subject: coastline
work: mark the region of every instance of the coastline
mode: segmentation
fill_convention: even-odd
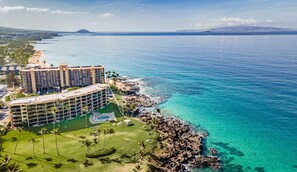
[[[155,102],[152,97],[146,95],[144,91],[141,90],[141,80],[131,79],[128,77],[120,77],[117,81],[107,82],[117,87],[122,94],[122,102],[119,106],[130,116],[134,117],[143,123],[149,125],[160,135],[158,139],[159,146],[158,150],[151,154],[149,164],[154,166],[161,171],[190,171],[190,169],[199,168],[204,168],[221,169],[221,162],[217,155],[218,155],[217,150],[211,148],[209,151],[212,155],[204,155],[203,151],[206,147],[203,141],[207,138],[207,134],[203,131],[198,131],[190,124],[176,117],[168,116],[164,116],[158,106],[159,102]]]
[[[43,53],[42,50],[35,50],[33,55],[28,59],[28,64],[33,65],[39,65],[41,67],[45,67],[45,65],[42,60]]]

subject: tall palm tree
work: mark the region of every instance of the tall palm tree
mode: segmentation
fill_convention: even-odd
[[[66,120],[65,118],[66,122],[65,128],[67,128],[67,124],[70,117],[71,119],[71,107],[69,103],[67,104],[66,102],[63,106],[65,107],[63,108],[67,110]]]
[[[7,133],[7,127],[5,126],[0,126],[0,156],[3,156],[1,155],[3,147],[2,146],[3,142],[2,137],[3,136]]]
[[[42,127],[40,131],[39,131],[42,136],[43,140],[43,149],[44,155],[46,153],[45,150],[45,143],[44,136],[46,133],[47,130],[44,126],[43,129]]]
[[[89,109],[87,105],[83,107],[83,110],[85,114],[85,126],[87,129],[87,115],[89,111]]]
[[[36,159],[35,148],[35,143],[38,143],[40,141],[34,138],[32,136],[29,140],[30,143],[31,141],[33,148],[32,146],[33,150],[32,148],[33,152],[33,154]]]
[[[56,128],[56,124],[55,126],[56,122],[56,114],[58,110],[56,107],[57,106],[53,106],[52,108],[51,106],[51,112],[53,115],[53,128]]]
[[[100,127],[97,127],[93,129],[93,133],[92,134],[97,137],[96,141],[97,140],[98,149],[100,149],[100,136],[102,131]]]
[[[19,127],[17,129],[19,133],[17,142],[14,149],[14,154],[16,154],[16,151],[18,144],[19,143],[22,131],[22,129],[23,128]]]
[[[60,133],[59,128],[55,128],[51,131],[55,136],[55,140],[56,146],[57,154],[60,155],[58,147],[58,143],[57,136],[61,134]]]
[[[108,133],[106,134],[110,136],[108,137],[106,142],[105,145],[105,149],[107,149],[107,146],[111,136],[114,134],[115,134],[115,130],[111,128],[112,129],[107,129],[106,133]]]
[[[106,73],[106,77],[108,80],[108,82],[111,77],[111,71],[107,71]]]

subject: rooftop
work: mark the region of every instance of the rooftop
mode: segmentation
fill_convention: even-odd
[[[92,85],[75,90],[67,92],[65,92],[54,94],[39,96],[29,97],[25,98],[21,98],[13,100],[8,104],[11,106],[18,105],[22,105],[34,103],[36,104],[41,103],[51,102],[59,100],[63,100],[71,98],[80,96],[81,95],[85,95],[96,91],[100,91],[108,87],[108,84],[94,84],[96,85]]]
[[[47,67],[33,66],[29,66],[31,65],[28,66],[24,69],[21,71],[30,71],[32,69],[38,70],[40,71],[45,70],[43,71],[54,70],[60,70],[60,67]],[[62,64],[59,66],[63,65],[61,66],[66,67],[70,70],[75,69],[92,68],[90,67],[99,68],[104,68],[104,66],[103,65],[89,66],[69,66]]]

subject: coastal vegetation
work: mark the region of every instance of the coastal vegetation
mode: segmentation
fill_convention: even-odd
[[[27,64],[30,56],[33,55],[34,51],[34,47],[26,40],[20,39],[22,40],[17,40],[9,41],[7,45],[1,46],[0,47],[0,65],[13,64]]]
[[[24,65],[28,64],[28,60],[33,54],[35,50],[34,49],[33,45],[30,44],[35,41],[39,41],[43,39],[48,39],[58,35],[58,33],[54,32],[46,31],[26,30],[20,29],[6,28],[0,27],[0,65],[13,64],[24,64]]]

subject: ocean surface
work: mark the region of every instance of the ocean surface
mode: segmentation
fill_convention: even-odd
[[[44,59],[50,64],[58,65],[63,62],[72,65],[96,65],[101,64],[105,66],[106,70],[113,70],[123,75],[143,78],[145,91],[155,97],[164,99],[160,105],[164,114],[176,116],[192,124],[199,129],[205,130],[210,134],[205,144],[210,148],[217,148],[224,163],[224,171],[253,171],[284,172],[297,171],[297,35],[229,36],[87,36],[76,34],[69,34],[56,38],[42,41],[35,45],[36,49],[44,50]]]

